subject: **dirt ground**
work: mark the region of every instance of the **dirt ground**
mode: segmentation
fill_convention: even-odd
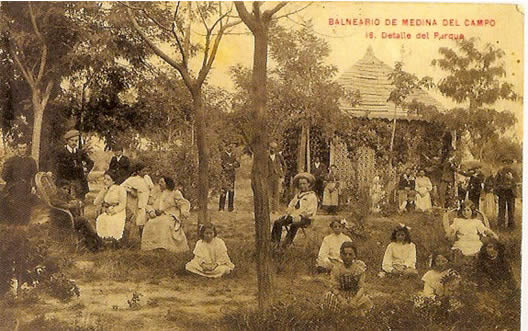
[[[72,260],[67,274],[75,280],[80,289],[80,297],[65,303],[43,295],[38,302],[17,306],[15,310],[20,321],[29,321],[41,315],[63,321],[80,329],[105,330],[178,330],[223,328],[219,322],[224,314],[235,309],[255,307],[257,286],[254,258],[254,228],[252,208],[252,195],[249,179],[250,159],[242,159],[242,166],[237,175],[235,212],[217,212],[217,197],[212,197],[210,204],[212,222],[217,226],[219,236],[225,240],[232,260],[236,267],[233,273],[224,278],[212,280],[200,278],[185,273],[184,264],[193,257],[191,252],[175,256],[163,252],[119,251],[96,253],[66,253],[65,258]],[[396,297],[404,297],[421,289],[423,283],[418,279],[404,281],[381,279],[377,277],[391,230],[396,223],[404,222],[412,226],[417,235],[413,238],[418,250],[418,269],[422,275],[426,270],[425,259],[435,240],[442,241],[443,237],[438,216],[417,214],[413,216],[368,217],[363,238],[354,238],[368,267],[367,291],[375,303]],[[322,276],[312,274],[318,248],[323,237],[330,232],[328,225],[330,215],[320,215],[306,233],[299,233],[290,251],[276,260],[275,288],[277,300],[294,300],[307,297],[317,301],[325,290]],[[196,215],[192,215],[186,231],[191,251],[197,239],[195,231]],[[91,174],[91,189],[96,190],[99,184],[98,175]],[[46,214],[38,211],[35,216],[35,221],[45,221]],[[514,267],[516,276],[520,274],[520,263]],[[90,215],[94,211],[88,207],[86,214]],[[135,294],[138,300],[131,300]]]

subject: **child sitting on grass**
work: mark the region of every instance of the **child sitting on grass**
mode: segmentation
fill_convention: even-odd
[[[323,239],[316,262],[317,264],[317,272],[321,273],[326,272],[330,272],[335,264],[339,262],[344,262],[341,260],[340,251],[341,245],[345,242],[352,242],[351,238],[344,234],[342,232],[346,224],[346,219],[341,220],[335,219],[331,221],[330,226],[333,232],[332,234],[328,235]]]
[[[382,270],[390,274],[410,276],[417,275],[417,271],[415,266],[416,262],[416,247],[414,243],[412,243],[408,227],[400,223],[393,231],[391,237],[391,243],[387,246],[382,263]]]
[[[218,278],[230,273],[235,268],[228,255],[227,248],[223,240],[217,237],[217,232],[215,226],[211,224],[205,224],[200,228],[199,235],[200,240],[197,241],[194,251],[194,258],[186,264],[186,270],[199,275],[211,278]]]
[[[332,310],[340,310],[350,308],[359,310],[363,314],[373,308],[372,302],[365,292],[364,286],[367,267],[365,263],[358,259],[357,250],[352,242],[344,242],[340,248],[340,254],[342,262],[336,262],[331,272],[330,279],[330,284],[331,290],[327,292],[324,298],[324,305]]]
[[[496,240],[490,240],[483,245],[479,253],[477,261],[477,266],[475,275],[478,283],[481,287],[492,288],[498,288],[502,286],[514,289],[514,284],[510,265],[506,260],[504,254],[504,246]]]
[[[454,270],[449,268],[449,261],[446,257],[446,254],[435,252],[430,256],[429,265],[431,269],[422,276],[422,281],[424,281],[424,285],[423,296],[432,298],[436,297],[449,296],[455,293],[458,288],[460,281],[460,275]]]

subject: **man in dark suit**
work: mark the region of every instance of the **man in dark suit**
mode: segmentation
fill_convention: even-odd
[[[515,204],[515,192],[517,184],[521,182],[516,171],[511,167],[513,160],[509,158],[505,158],[503,161],[503,167],[498,172],[495,178],[495,192],[498,197],[499,210],[498,211],[498,226],[505,226],[503,227],[513,229],[515,226],[514,220]],[[505,219],[506,209],[508,216],[508,220]]]
[[[114,155],[111,160],[109,166],[109,171],[114,171],[117,175],[116,183],[119,184],[123,183],[130,175],[130,161],[128,157],[123,154],[123,147],[120,145],[115,145],[113,151],[114,149]]]
[[[56,154],[56,169],[55,173],[57,182],[61,180],[67,180],[70,184],[70,193],[73,197],[82,201],[89,190],[87,176],[93,167],[94,163],[89,157],[86,151],[78,148],[80,133],[76,130],[70,130],[64,135],[64,139],[67,144],[59,149]]]
[[[317,155],[317,157],[315,157],[313,166],[311,168],[311,174],[315,177],[314,190],[318,197],[319,201],[322,201],[322,199],[324,188],[324,179],[328,171],[327,167],[322,163],[320,159]]]
[[[225,150],[221,155],[222,177],[222,188],[219,200],[219,211],[223,211],[225,207],[226,197],[227,195],[228,205],[228,209],[231,213],[234,209],[235,181],[236,173],[236,169],[240,167],[240,163],[239,163],[233,150],[233,145],[228,145]]]
[[[284,165],[285,163],[282,157],[278,151],[278,146],[275,142],[271,142],[269,147],[268,168],[268,178],[269,192],[271,211],[274,212],[278,212],[279,207],[279,203],[281,183],[284,175]]]
[[[2,178],[7,182],[1,194],[0,208],[2,216],[8,223],[13,224],[25,225],[29,223],[31,214],[31,209],[33,206],[33,189],[34,177],[37,171],[37,165],[34,159],[28,155],[28,148],[26,143],[18,143],[16,151],[16,155],[6,160],[2,172]]]

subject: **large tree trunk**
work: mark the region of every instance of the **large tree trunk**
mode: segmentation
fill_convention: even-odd
[[[258,305],[260,310],[266,310],[270,308],[272,304],[272,266],[270,250],[270,219],[267,178],[268,170],[268,136],[267,131],[257,128],[264,128],[266,124],[266,95],[268,36],[267,29],[262,29],[254,33],[255,40],[254,51],[254,62],[253,66],[251,96],[253,99],[253,125],[255,129],[255,133],[253,143],[253,148],[254,154],[252,172],[252,186],[254,198],[254,207],[256,238],[257,270],[258,294]]]
[[[196,136],[198,155],[198,203],[199,207],[198,222],[198,227],[202,224],[208,223],[208,196],[209,192],[208,171],[209,151],[207,143],[207,126],[205,112],[202,100],[201,88],[193,88],[191,92],[193,99],[193,106],[196,117]]]

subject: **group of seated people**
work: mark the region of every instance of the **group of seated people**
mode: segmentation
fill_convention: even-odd
[[[130,176],[120,179],[118,172],[111,170],[106,171],[103,178],[104,185],[93,202],[96,207],[95,227],[83,214],[83,203],[69,194],[70,185],[68,181],[58,181],[56,193],[50,198],[51,205],[70,211],[74,217],[75,230],[79,233],[87,248],[94,252],[106,246],[119,247],[121,243],[132,240],[132,233],[137,231],[141,244],[141,250],[150,250],[163,249],[174,253],[185,252],[189,250],[187,239],[184,230],[184,224],[190,214],[190,202],[184,198],[180,189],[171,177],[165,176],[160,177],[158,186],[154,185],[143,164],[138,162],[131,167]],[[200,240],[196,243],[193,260],[187,264],[186,269],[191,272],[212,278],[219,277],[232,271],[234,267],[227,254],[227,249],[222,239],[216,237],[216,228],[211,224],[205,224],[200,229],[199,234]]]
[[[513,288],[514,284],[511,269],[504,255],[504,247],[498,240],[498,236],[485,225],[485,215],[482,220],[476,217],[480,213],[473,209],[472,201],[466,201],[450,225],[449,218],[454,211],[447,211],[443,221],[447,237],[453,241],[450,250],[442,248],[430,254],[426,264],[429,269],[422,277],[423,289],[421,296],[431,298],[439,298],[456,294],[461,278],[465,277],[485,288],[496,288],[502,286]],[[346,228],[346,220],[333,219],[329,225],[333,232],[323,239],[316,262],[316,270],[320,273],[330,273],[331,291],[325,295],[325,304],[334,309],[354,308],[367,311],[372,307],[372,303],[364,291],[366,264],[358,258],[357,250],[350,237],[342,233]],[[416,277],[418,273],[416,266],[416,245],[411,241],[410,227],[400,224],[392,231],[390,244],[386,248],[381,267],[382,271],[377,275],[381,277],[390,276]]]
[[[430,254],[427,264],[429,270],[421,277],[424,285],[421,295],[429,298],[447,296],[455,293],[462,276],[474,278],[481,286],[513,285],[513,280],[509,265],[504,257],[504,247],[498,242],[498,237],[489,227],[489,223],[485,215],[477,210],[471,200],[465,200],[458,209],[446,211],[442,222],[446,236],[452,243],[450,249],[441,249]],[[316,270],[320,273],[329,273],[328,286],[332,289],[324,296],[324,302],[331,308],[341,308],[350,307],[359,309],[364,312],[372,308],[372,303],[364,289],[366,266],[359,258],[357,249],[350,237],[343,233],[347,225],[347,221],[334,218],[330,223],[332,233],[323,239],[316,262]],[[277,249],[287,247],[292,243],[296,233],[299,229],[310,225],[317,211],[317,197],[311,189],[313,178],[309,173],[299,173],[294,179],[298,192],[291,201],[284,215],[274,222],[272,232],[272,242]],[[409,227],[399,224],[391,234],[391,241],[386,249],[381,266],[379,277],[394,276],[417,277],[418,273],[416,266],[416,245],[412,242]],[[283,227],[287,230],[286,238],[280,245]]]

